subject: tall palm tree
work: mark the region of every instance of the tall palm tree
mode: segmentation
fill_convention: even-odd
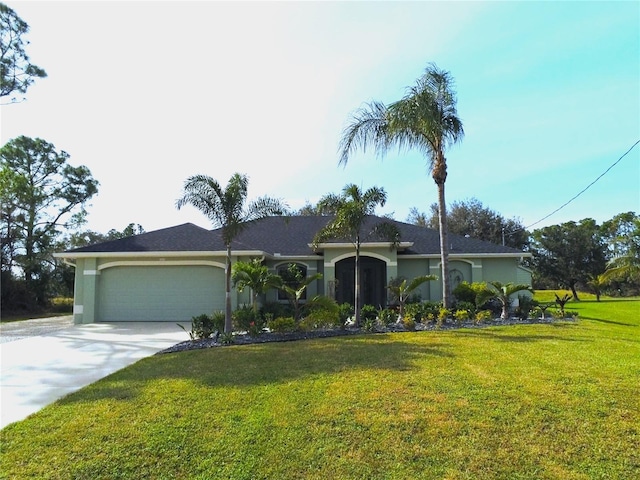
[[[222,239],[227,251],[225,274],[226,278],[225,293],[225,332],[232,332],[231,281],[231,243],[241,232],[246,227],[246,222],[274,215],[281,215],[289,209],[281,200],[268,197],[262,197],[245,205],[247,199],[248,179],[246,175],[234,173],[224,189],[215,179],[205,175],[197,175],[189,177],[184,184],[182,197],[175,202],[178,209],[188,204],[192,205],[203,213],[212,223],[215,228],[221,228]]]
[[[461,140],[464,134],[462,123],[457,113],[453,78],[449,72],[440,69],[434,64],[430,63],[424,73],[399,101],[387,105],[374,101],[355,111],[341,138],[339,164],[346,165],[350,155],[360,147],[364,152],[370,145],[379,155],[383,155],[394,146],[400,149],[417,149],[426,157],[428,168],[438,188],[438,208],[440,240],[443,299],[444,307],[449,308],[451,301],[450,282],[448,272],[447,222],[445,196],[445,183],[447,175],[447,166],[444,151],[451,145]]]
[[[330,239],[344,239],[350,241],[355,246],[355,281],[354,285],[355,295],[354,303],[355,315],[355,324],[359,326],[360,318],[360,251],[364,233],[363,229],[368,216],[373,215],[377,206],[384,206],[386,202],[386,193],[383,188],[372,187],[364,192],[355,184],[345,186],[341,195],[329,194],[322,197],[318,203],[319,208],[334,211],[335,215],[331,221],[315,235],[313,242],[314,248],[317,248],[318,244]],[[393,245],[397,245],[400,236],[399,231],[393,223],[384,221],[374,225],[370,235],[390,241]]]

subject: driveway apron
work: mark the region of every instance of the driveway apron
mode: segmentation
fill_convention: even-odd
[[[31,320],[11,323],[21,323],[30,331],[20,330],[16,325],[4,324],[0,329],[0,428],[24,418],[53,402],[143,358],[188,339],[187,335],[174,322],[130,322],[71,325],[63,317],[56,328],[52,322],[36,322]]]

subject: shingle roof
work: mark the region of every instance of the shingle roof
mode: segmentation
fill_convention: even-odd
[[[328,216],[293,216],[289,217],[270,217],[248,223],[245,228],[232,243],[232,251],[260,251],[270,255],[278,253],[284,256],[310,255],[314,253],[310,247],[315,234],[332,219]],[[222,251],[226,250],[221,235],[221,229],[208,230],[189,223],[116,240],[97,244],[72,250],[66,253],[99,252],[107,252],[120,253],[124,252],[181,251],[189,252]],[[403,251],[401,255],[422,254],[440,254],[439,232],[436,230],[370,215],[362,229],[365,233],[363,242],[381,240],[366,236],[366,232],[370,232],[375,224],[385,220],[396,225],[401,234],[400,242],[413,242],[412,246]],[[522,254],[519,250],[471,238],[449,234],[450,254]],[[336,239],[325,243],[345,242],[345,240]]]
[[[219,235],[212,235],[211,231],[189,223],[119,239],[96,244],[72,250],[68,253],[97,252],[112,252],[116,253],[127,252],[180,251],[208,251],[225,250],[224,246]]]

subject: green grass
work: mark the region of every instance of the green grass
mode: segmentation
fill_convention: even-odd
[[[1,431],[0,478],[69,478],[92,479],[142,478],[261,479],[628,479],[640,476],[640,299],[605,299],[599,303],[584,294],[584,301],[568,303],[567,310],[580,312],[578,322],[331,338],[321,340],[231,347],[153,356],[141,361],[51,405],[27,419]]]

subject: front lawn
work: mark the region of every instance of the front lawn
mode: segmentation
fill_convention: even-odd
[[[585,295],[585,301],[568,303],[567,310],[579,312],[578,322],[438,331],[352,336],[294,342],[239,346],[157,355],[143,360],[65,398],[25,420],[6,427],[1,433],[0,478],[70,478],[93,479],[141,478],[262,479],[419,479],[423,478],[478,479],[628,479],[640,476],[640,299],[605,299],[599,303]]]

